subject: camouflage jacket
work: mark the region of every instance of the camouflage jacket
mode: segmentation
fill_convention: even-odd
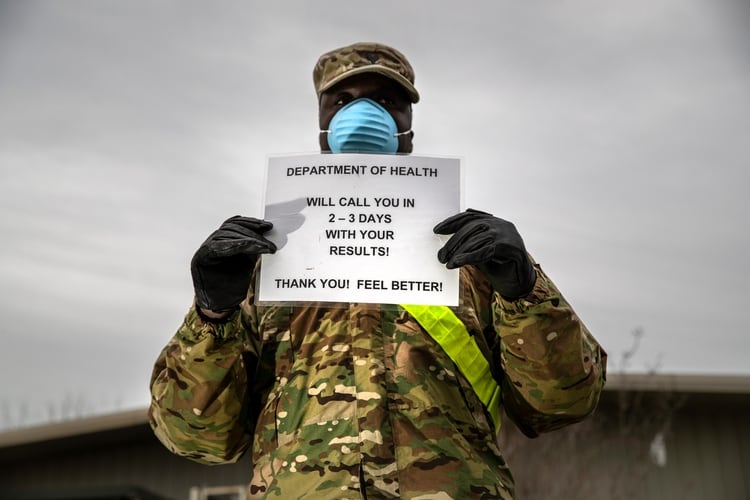
[[[150,421],[157,437],[173,452],[203,463],[233,462],[252,447],[253,470],[248,497],[308,498],[513,498],[513,479],[497,446],[496,430],[477,396],[451,360],[410,315],[397,305],[354,304],[254,305],[252,286],[247,299],[229,320],[218,324],[201,320],[193,307],[157,361],[152,375]],[[512,302],[502,299],[474,267],[461,268],[460,306],[454,310],[488,356],[503,392],[503,410],[529,437],[580,420],[594,410],[605,378],[606,355],[540,267],[536,284],[529,296]]]

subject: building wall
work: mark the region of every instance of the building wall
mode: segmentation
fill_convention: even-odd
[[[504,428],[501,438],[501,447],[516,477],[518,498],[526,500],[575,499],[704,500],[750,500],[750,397],[746,394],[686,394],[663,392],[637,392],[619,391],[606,393],[595,415],[583,422],[535,439],[524,438],[509,422]]]
[[[35,445],[31,453],[26,449],[20,448],[14,453],[3,452],[0,456],[0,498],[71,498],[82,497],[86,491],[108,491],[123,490],[128,486],[136,486],[166,499],[177,500],[188,500],[191,486],[245,485],[249,482],[251,465],[248,455],[236,464],[213,466],[202,465],[172,454],[156,440],[146,423],[139,426],[97,438],[87,437],[84,443],[71,442],[63,446],[46,447],[42,445]],[[100,498],[111,498],[103,493]]]

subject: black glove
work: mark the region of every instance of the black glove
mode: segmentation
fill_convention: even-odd
[[[234,216],[227,220],[199,247],[191,261],[191,272],[195,291],[196,303],[199,307],[217,312],[233,309],[246,297],[252,273],[259,254],[276,252],[276,245],[261,235],[273,227],[271,222],[240,216]]]
[[[533,289],[536,279],[536,273],[527,254],[522,238],[512,223],[495,217],[490,214],[471,209],[448,218],[435,226],[434,233],[443,235],[454,234],[438,253],[438,260],[450,269],[469,264],[477,266],[486,276],[496,291],[505,298],[512,300],[526,295]]]

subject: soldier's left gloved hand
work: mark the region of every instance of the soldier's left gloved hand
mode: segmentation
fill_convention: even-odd
[[[533,289],[536,279],[536,273],[526,251],[522,238],[512,223],[478,210],[470,209],[450,217],[435,226],[434,233],[444,235],[452,234],[449,240],[438,252],[438,259],[450,269],[469,264],[477,266],[486,276],[496,291],[506,299],[512,300],[526,295]]]

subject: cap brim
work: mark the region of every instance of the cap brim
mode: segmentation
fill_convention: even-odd
[[[369,65],[352,69],[334,78],[318,90],[318,96],[336,84],[346,79],[355,75],[367,73],[375,73],[380,74],[393,80],[405,89],[412,103],[417,103],[419,100],[419,93],[411,82],[402,75],[396,71],[380,65]]]

